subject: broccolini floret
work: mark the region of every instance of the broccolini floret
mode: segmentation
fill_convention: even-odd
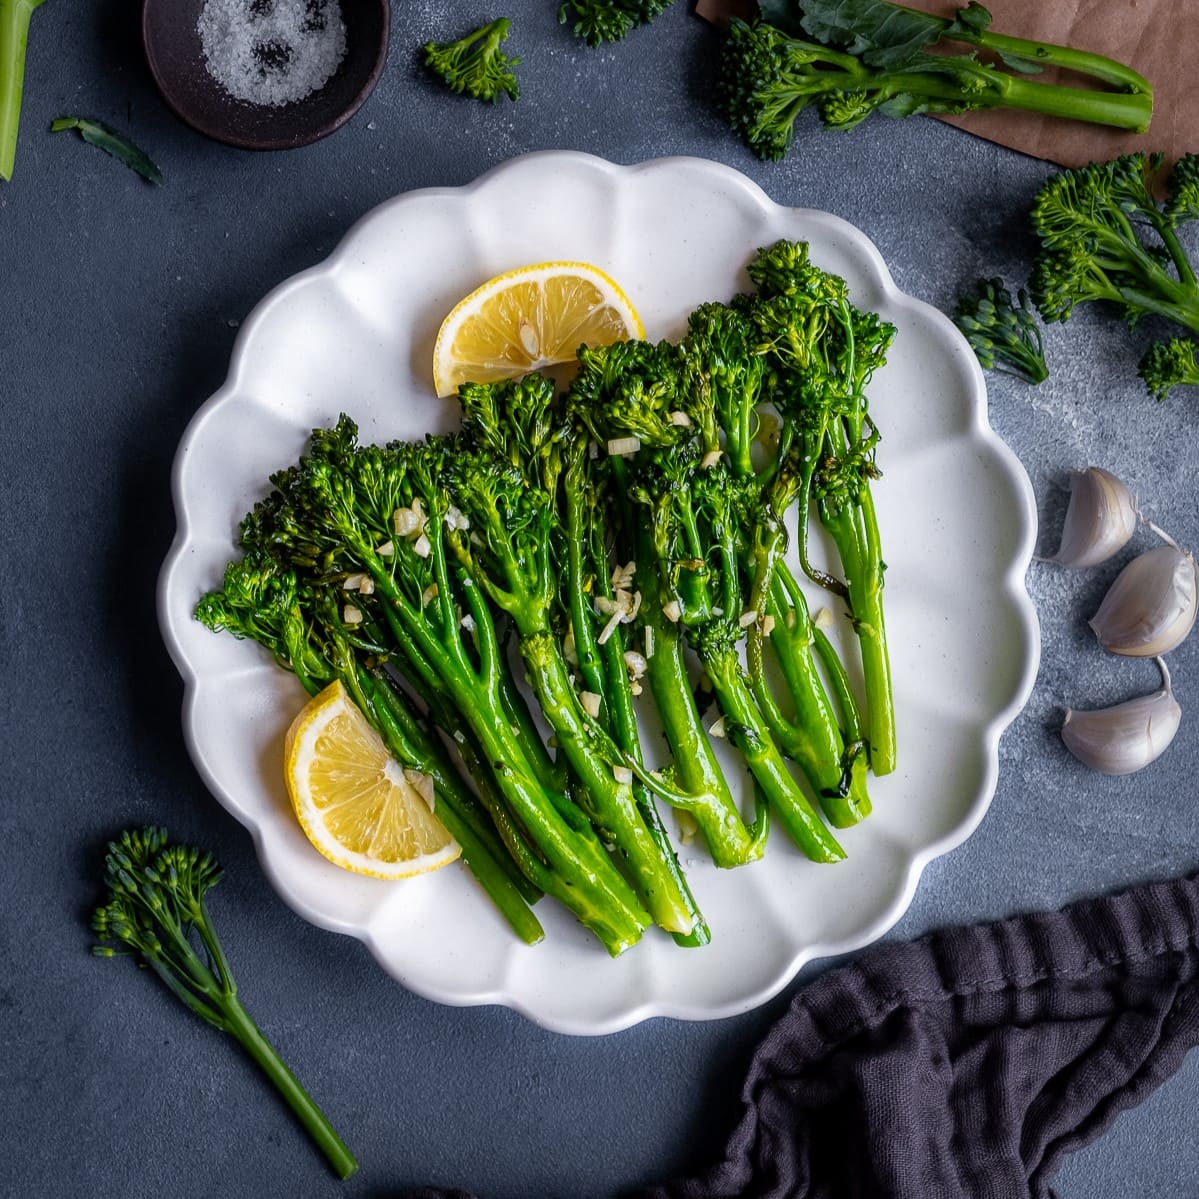
[[[559,21],[564,24],[571,23],[573,33],[592,47],[621,40],[638,25],[648,23],[670,6],[673,0],[566,0],[559,9]]]
[[[519,98],[520,89],[515,70],[521,59],[507,55],[500,46],[509,37],[511,22],[506,18],[500,18],[452,42],[428,42],[424,48],[424,60],[427,67],[438,76],[454,91],[482,101],[494,102],[502,92],[514,101]]]
[[[1135,153],[1053,175],[1042,187],[1032,207],[1031,223],[1040,243],[1028,290],[1045,321],[1065,321],[1079,304],[1104,300],[1117,306],[1131,327],[1147,315],[1161,318],[1199,335],[1199,288],[1195,266],[1179,238],[1180,227],[1199,218],[1199,155],[1184,154],[1165,178],[1162,154]],[[1142,364],[1142,374],[1152,394],[1161,399],[1175,382],[1187,382],[1169,346],[1151,351]],[[1160,202],[1156,197],[1163,183],[1167,199]]]
[[[1044,354],[1042,333],[1026,289],[1020,288],[1014,296],[999,278],[978,281],[974,294],[960,300],[953,319],[970,344],[983,367],[1007,373],[1034,385],[1044,381],[1049,373]]]
[[[233,1036],[271,1081],[341,1179],[347,1179],[357,1171],[357,1162],[326,1118],[267,1040],[242,1005],[227,957],[209,915],[205,896],[222,876],[214,856],[195,848],[169,843],[165,829],[128,830],[108,846],[104,876],[107,898],[93,915],[92,928],[104,943],[92,950],[97,956],[110,957],[133,954],[167,986],[186,1006],[212,1026]]]
[[[947,19],[881,0],[767,0],[759,5],[763,19],[752,24],[733,18],[723,54],[717,99],[737,133],[761,159],[782,159],[790,145],[797,116],[806,108],[815,107],[826,127],[848,130],[876,111],[896,119],[922,113],[956,113],[995,108],[1021,109],[1144,132],[1152,116],[1152,90],[1146,79],[1122,64],[1094,53],[992,33],[990,12],[974,1]],[[1112,91],[1044,83],[1028,77],[1046,66],[1061,67],[1109,85]],[[996,61],[980,59],[978,50],[988,51]],[[948,52],[952,46],[970,47],[963,52]]]
[[[1144,355],[1139,365],[1139,373],[1151,395],[1158,400],[1164,400],[1175,386],[1199,386],[1199,361],[1197,357],[1197,343],[1189,339],[1175,338],[1154,343]]]

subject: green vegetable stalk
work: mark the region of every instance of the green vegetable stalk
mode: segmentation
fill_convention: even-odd
[[[33,10],[40,6],[45,0],[0,0],[0,179],[11,180],[14,166],[24,79],[28,31]]]
[[[169,844],[165,829],[151,827],[141,831],[127,831],[108,846],[104,877],[108,898],[94,913],[92,927],[102,941],[116,943],[95,946],[96,956],[112,957],[132,953],[163,982],[176,997],[210,1025],[233,1036],[268,1077],[340,1178],[347,1179],[357,1171],[357,1162],[335,1130],[257,1026],[241,1002],[230,966],[209,915],[205,895],[221,879],[221,870],[212,855],[191,847]]]
[[[796,118],[807,106],[815,107],[827,128],[850,129],[875,112],[897,119],[920,113],[956,113],[995,108],[1018,109],[1140,132],[1148,129],[1153,107],[1152,87],[1144,77],[1123,64],[1095,53],[991,32],[991,13],[974,1],[947,19],[881,0],[762,0],[760,23],[732,20],[724,53],[719,90],[722,105],[736,131],[760,158],[782,159],[790,144]],[[1106,85],[1109,90],[1036,81],[1029,77],[1047,67],[1061,68]],[[995,61],[978,57],[985,50]]]

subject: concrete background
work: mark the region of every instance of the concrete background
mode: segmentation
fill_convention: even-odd
[[[34,14],[16,179],[0,188],[0,394],[7,428],[0,440],[0,676],[5,682],[0,818],[0,1194],[74,1197],[223,1194],[384,1196],[421,1183],[464,1185],[492,1199],[594,1199],[703,1165],[732,1122],[740,1078],[755,1043],[817,963],[772,1003],[739,1018],[695,1025],[658,1020],[604,1039],[567,1038],[543,1032],[504,1009],[447,1009],[410,995],[383,975],[360,944],[306,925],[270,891],[245,833],[205,791],[184,750],[179,724],[180,683],[158,638],[154,579],[174,531],[167,478],[176,442],[195,408],[221,383],[238,323],[273,285],[321,259],[360,214],[407,188],[464,183],[515,154],[547,148],[583,149],[626,164],[669,153],[708,156],[747,172],[778,202],[828,209],[856,224],[878,244],[901,288],[944,309],[980,274],[1024,278],[1033,248],[1024,215],[1049,167],[930,120],[872,121],[850,134],[827,134],[806,118],[785,164],[760,164],[733,138],[709,101],[719,39],[681,2],[616,48],[589,52],[555,21],[553,3],[509,0],[524,97],[489,108],[450,96],[421,73],[416,48],[499,14],[486,6],[396,2],[389,68],[362,112],[334,137],[301,151],[256,155],[215,145],[182,126],[160,102],[140,54],[137,7],[126,0],[53,1]],[[1185,724],[1169,754],[1141,775],[1114,781],[1088,773],[1063,750],[1056,731],[1061,705],[1096,706],[1156,688],[1153,664],[1105,658],[1084,624],[1130,550],[1110,565],[1076,576],[1034,563],[1027,580],[1043,625],[1043,660],[1031,703],[1003,739],[1000,786],[988,818],[966,845],[931,865],[894,937],[1027,910],[1197,868],[1199,829],[1192,778],[1199,752],[1194,638],[1170,657]],[[90,958],[87,916],[97,900],[103,843],[123,827],[151,821],[215,850],[228,872],[212,903],[249,1008],[359,1156],[361,1174],[340,1186],[242,1055],[130,966]],[[1152,517],[1188,547],[1199,543],[1194,487],[1195,396],[1157,405],[1142,393],[1134,367],[1152,329],[1129,332],[1113,313],[1088,311],[1048,333],[1053,379],[1037,390],[991,376],[990,420],[1026,464],[1050,531],[1060,515],[1064,471],[1094,462],[1126,477]],[[1192,1058],[1174,1079],[1061,1171],[1063,1197],[1194,1194],[1199,1142],[1194,1135],[1199,1076]],[[158,190],[72,136],[49,136],[49,121],[68,112],[97,117],[130,133],[165,170]]]

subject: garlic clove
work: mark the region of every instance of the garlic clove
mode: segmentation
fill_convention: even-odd
[[[1164,662],[1158,659],[1163,678],[1163,688],[1153,694],[1135,698],[1105,709],[1082,711],[1067,710],[1061,733],[1062,740],[1073,755],[1085,764],[1102,773],[1115,776],[1130,774],[1148,765],[1163,753],[1177,733],[1181,719],[1181,709],[1173,695],[1169,673]]]
[[[1128,542],[1136,528],[1139,516],[1134,498],[1125,484],[1112,473],[1097,467],[1088,467],[1085,471],[1071,473],[1071,492],[1063,527],[1059,550],[1049,561],[1068,568],[1090,567],[1107,560]]]
[[[1110,652],[1130,656],[1152,657],[1168,652],[1184,641],[1193,626],[1199,601],[1199,573],[1192,555],[1173,545],[1161,545],[1141,554],[1126,565],[1113,582],[1090,624],[1104,648]]]

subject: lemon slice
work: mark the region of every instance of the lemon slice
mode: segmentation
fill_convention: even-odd
[[[432,779],[398,764],[339,682],[334,682],[308,703],[289,728],[285,744],[286,782],[297,818],[314,847],[329,860],[346,869],[384,879],[397,879],[434,871],[458,858],[462,849],[434,814]]]
[[[438,396],[453,395],[462,382],[491,382],[516,377],[541,368],[574,361],[579,345],[608,345],[616,341],[644,337],[643,324],[623,290],[603,271],[588,263],[556,261],[522,267],[494,277],[461,300],[446,317],[436,339],[433,366],[434,383]]]

